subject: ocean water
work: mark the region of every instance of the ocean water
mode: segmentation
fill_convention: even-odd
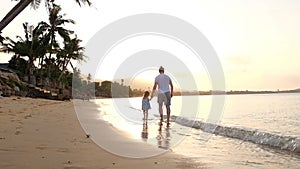
[[[148,144],[154,147],[186,156],[198,162],[204,163],[205,167],[212,168],[300,168],[300,95],[296,93],[289,94],[262,94],[240,95],[214,96],[177,96],[172,98],[171,114],[172,118],[171,127],[167,128],[165,123],[161,126],[158,124],[159,120],[157,103],[155,97],[151,102],[152,109],[149,112],[149,116],[147,120],[143,120],[143,114],[141,111],[141,98],[107,99],[96,99],[92,101],[97,107],[97,115],[89,117],[106,121],[119,130],[127,132],[126,136],[130,139]],[[211,105],[217,106],[213,102],[214,99],[221,99],[225,99],[224,104],[218,102],[219,109],[213,109]]]

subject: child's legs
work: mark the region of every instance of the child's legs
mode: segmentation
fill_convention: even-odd
[[[144,116],[147,121],[148,117],[148,110],[145,110],[144,114],[145,112],[145,115]]]
[[[145,120],[146,116],[146,110],[143,110],[144,118]]]

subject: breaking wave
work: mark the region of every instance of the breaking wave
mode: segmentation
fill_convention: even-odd
[[[191,128],[199,129],[205,132],[226,137],[238,139],[262,145],[266,145],[272,147],[290,151],[296,153],[296,154],[300,154],[300,138],[290,136],[286,136],[260,131],[256,129],[247,129],[243,128],[235,127],[224,126],[216,124],[204,122],[202,121],[189,119],[184,117],[176,116],[172,116],[172,121],[173,121],[178,124],[188,127],[193,127]]]

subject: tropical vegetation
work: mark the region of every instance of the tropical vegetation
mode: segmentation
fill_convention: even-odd
[[[29,87],[39,87],[43,89],[51,91],[55,90],[59,93],[64,93],[61,91],[69,91],[70,94],[73,88],[73,97],[84,97],[87,95],[92,95],[106,97],[123,97],[142,96],[144,91],[130,88],[130,86],[123,85],[124,81],[122,78],[121,83],[108,81],[104,81],[100,84],[99,82],[92,82],[90,73],[85,79],[79,70],[73,66],[73,62],[82,62],[88,57],[84,55],[84,47],[81,46],[81,40],[72,30],[66,29],[66,25],[75,24],[74,20],[65,18],[65,14],[61,14],[61,7],[55,3],[55,0],[45,0],[46,8],[49,14],[49,18],[48,21],[41,21],[36,25],[31,25],[26,22],[22,24],[24,32],[24,36],[17,36],[16,41],[9,37],[3,37],[0,32],[0,52],[5,52],[14,54],[9,62],[9,68],[15,70],[21,80],[27,83]],[[21,0],[3,19],[0,24],[0,31],[19,13],[27,6],[30,4],[36,9],[40,6],[41,0]],[[80,5],[85,4],[91,5],[90,0],[76,0],[74,1]],[[11,86],[13,89],[16,83],[11,82]],[[16,85],[20,88],[24,89],[24,85]],[[37,95],[40,95],[38,91]]]
[[[48,1],[49,18],[48,22],[42,21],[35,25],[30,25],[26,22],[22,24],[24,31],[24,37],[18,36],[16,41],[11,38],[1,36],[0,42],[1,48],[1,52],[13,53],[13,56],[9,62],[9,67],[15,69],[20,78],[32,85],[50,89],[50,88],[69,89],[72,85],[73,73],[78,72],[71,62],[78,61],[80,62],[85,60],[86,56],[84,56],[84,47],[81,46],[81,41],[73,31],[65,28],[66,25],[71,24],[75,24],[75,21],[70,19],[66,19],[65,15],[61,14],[61,7],[52,1]],[[89,2],[88,0],[83,2]],[[73,71],[69,70],[73,68]]]

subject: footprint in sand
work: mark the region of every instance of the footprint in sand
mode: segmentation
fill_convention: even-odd
[[[29,117],[33,117],[32,116],[30,113],[29,115],[26,115],[25,114],[24,119],[28,119]]]
[[[20,131],[16,131],[15,134],[16,135],[22,134],[22,132]]]
[[[70,152],[68,148],[59,148],[55,151],[60,152]]]
[[[37,146],[36,149],[40,150],[44,150],[48,148],[49,147],[43,146]]]

